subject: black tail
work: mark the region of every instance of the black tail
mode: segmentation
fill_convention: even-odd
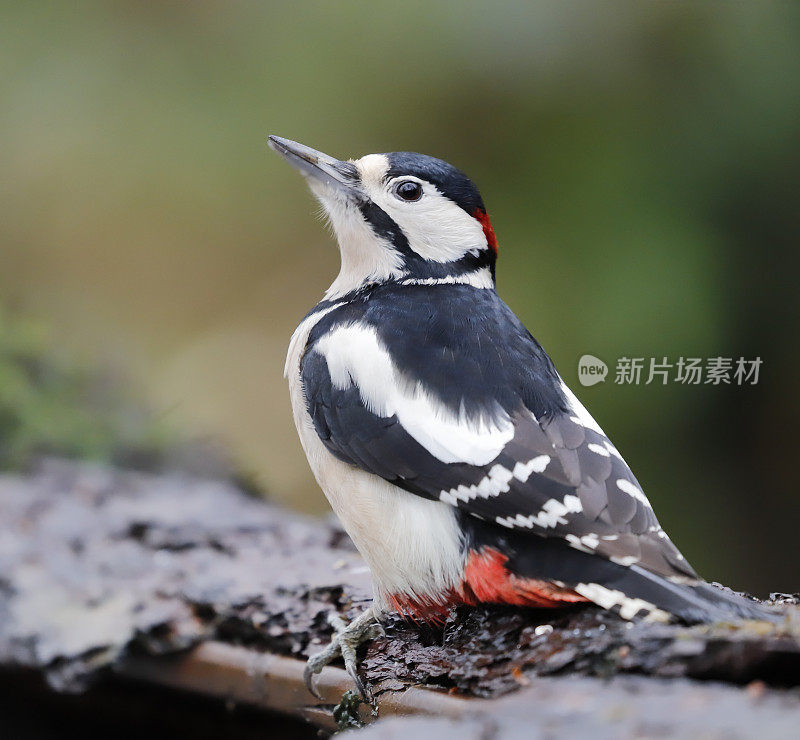
[[[639,599],[652,604],[658,609],[689,623],[699,623],[748,619],[775,621],[781,618],[776,612],[753,600],[725,589],[702,581],[692,582],[686,581],[674,582],[634,565],[626,569],[627,573],[619,574],[615,588],[620,591],[628,598]]]
[[[689,623],[699,623],[748,619],[775,621],[782,619],[778,613],[753,600],[699,580],[694,581],[686,578],[672,580],[635,565],[625,566],[573,548],[560,540],[508,532],[500,541],[494,531],[491,546],[500,546],[509,557],[505,566],[518,576],[562,583],[599,605],[619,613],[626,618],[648,616],[664,620],[672,616]],[[491,526],[473,519],[471,535],[473,546],[480,548],[482,529]]]

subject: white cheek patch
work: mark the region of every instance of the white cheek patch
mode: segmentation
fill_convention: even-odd
[[[404,203],[385,190],[373,198],[400,227],[407,238],[411,249],[425,259],[441,263],[455,261],[470,253],[476,254],[488,247],[482,224],[430,184],[424,183],[424,195],[418,202]]]
[[[325,357],[332,382],[336,388],[343,390],[353,385],[357,386],[362,403],[375,415],[386,418],[396,415],[406,432],[438,459],[445,463],[461,462],[481,466],[493,461],[514,435],[514,425],[506,413],[499,410],[494,419],[468,419],[463,413],[455,414],[426,390],[420,382],[412,385],[402,379],[389,354],[381,344],[374,329],[357,323],[335,329],[317,342],[314,349]]]
[[[408,178],[423,184],[423,196],[419,201],[405,202],[395,196],[386,182],[386,175],[389,169],[389,161],[385,155],[367,155],[354,163],[359,171],[363,188],[372,201],[385,212],[401,229],[408,240],[409,247],[426,260],[442,263],[457,260],[469,253],[477,253],[489,247],[481,223],[444,195],[433,185],[418,178]]]

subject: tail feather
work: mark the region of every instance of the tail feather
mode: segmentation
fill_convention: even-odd
[[[617,610],[626,619],[643,613],[651,618],[664,621],[671,615],[689,623],[700,623],[746,619],[775,621],[780,618],[775,612],[755,601],[735,593],[702,581],[672,581],[637,566],[630,566],[617,572],[614,578],[604,579],[603,583],[577,584],[575,590],[601,606]]]
[[[673,617],[689,623],[699,623],[745,619],[778,621],[782,618],[778,613],[748,598],[697,579],[688,578],[677,571],[673,579],[652,572],[637,564],[624,565],[572,547],[561,539],[540,537],[514,531],[504,532],[499,537],[496,526],[464,515],[462,522],[472,549],[482,551],[488,548],[500,550],[504,556],[503,566],[513,577],[554,584],[561,588],[571,589],[581,596],[605,608],[614,610],[627,619],[645,615],[664,622]]]
[[[777,621],[781,619],[780,615],[775,611],[755,601],[720,586],[715,586],[704,581],[692,587],[695,591],[724,612],[745,619],[757,619],[771,621]]]

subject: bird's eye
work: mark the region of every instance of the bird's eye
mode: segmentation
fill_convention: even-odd
[[[416,181],[406,180],[395,184],[393,191],[396,197],[402,200],[409,202],[417,201],[421,198],[423,191],[422,185]]]

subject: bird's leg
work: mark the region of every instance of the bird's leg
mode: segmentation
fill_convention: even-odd
[[[366,688],[357,673],[357,649],[364,642],[372,639],[382,631],[377,619],[374,608],[370,607],[350,623],[346,624],[342,618],[334,612],[328,614],[328,620],[335,631],[331,642],[321,651],[311,656],[306,665],[304,673],[304,682],[309,691],[318,699],[322,699],[315,685],[315,677],[323,668],[340,655],[345,663],[345,668],[353,680],[362,698],[368,703],[369,699]]]

